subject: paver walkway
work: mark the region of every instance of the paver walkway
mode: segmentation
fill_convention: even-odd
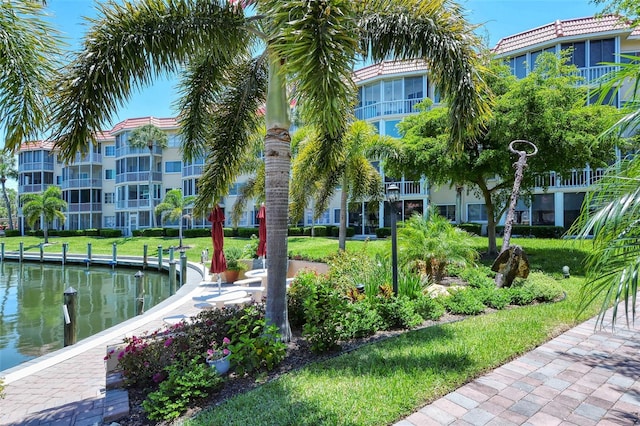
[[[600,331],[594,330],[595,318],[587,321],[528,353],[457,389],[399,422],[394,426],[463,425],[538,425],[542,426],[565,425],[587,426],[592,425],[640,425],[640,327],[626,328],[623,309],[619,309],[616,331],[611,333],[611,325]]]
[[[595,318],[574,328],[519,358],[473,381],[398,422],[396,426],[453,425],[631,425],[640,423],[640,327],[625,328],[622,318],[615,333],[594,330]],[[6,398],[0,400],[0,425],[78,426],[101,425],[105,409],[105,367],[102,359],[108,344],[120,342],[123,335],[159,328],[163,318],[174,314],[194,314],[193,300],[194,292],[203,290],[197,279],[184,285],[172,300],[147,313],[145,318],[133,319],[122,324],[116,332],[106,332],[50,356],[41,357],[31,365],[6,371]]]

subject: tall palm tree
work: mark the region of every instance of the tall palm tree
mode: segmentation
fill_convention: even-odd
[[[364,121],[355,121],[349,125],[344,135],[343,149],[330,170],[318,168],[317,158],[321,155],[322,145],[315,132],[307,132],[307,137],[300,143],[299,152],[293,162],[291,192],[291,215],[294,222],[300,219],[309,200],[313,198],[315,206],[314,218],[325,211],[331,198],[339,185],[341,189],[340,210],[339,250],[345,250],[346,246],[347,216],[348,202],[370,201],[376,203],[384,199],[384,188],[380,174],[370,162],[366,152],[373,146],[381,142],[384,138],[377,135],[374,126]]]
[[[177,221],[179,222],[179,248],[183,248],[183,234],[182,232],[183,228],[182,224],[185,217],[184,210],[194,203],[195,197],[191,196],[183,197],[181,189],[173,189],[168,191],[163,200],[155,209],[155,213],[161,216],[162,220]]]
[[[136,148],[142,148],[147,147],[149,151],[149,166],[148,195],[150,211],[150,227],[153,228],[155,223],[154,206],[153,200],[155,193],[152,187],[153,168],[153,151],[154,145],[164,150],[168,145],[168,137],[166,133],[156,126],[152,124],[147,124],[133,130],[129,136],[128,141],[130,146]]]
[[[67,204],[62,198],[62,192],[60,188],[56,186],[49,186],[42,194],[38,193],[34,193],[26,194],[21,197],[23,204],[22,210],[29,226],[32,227],[40,220],[44,235],[45,243],[48,243],[48,231],[49,227],[56,218],[62,223],[66,222],[63,211],[67,209]]]
[[[297,103],[303,122],[317,127],[323,142],[319,161],[328,168],[343,149],[342,135],[351,116],[356,92],[350,76],[356,60],[362,56],[377,61],[391,57],[399,59],[422,58],[430,65],[432,79],[450,105],[452,142],[459,143],[477,129],[477,125],[488,114],[487,95],[477,59],[478,39],[464,19],[460,6],[448,0],[261,0],[229,1],[191,0],[143,0],[102,3],[99,14],[87,32],[83,50],[68,67],[56,90],[55,129],[53,137],[62,159],[71,159],[78,151],[86,152],[95,135],[112,117],[119,103],[128,98],[135,86],[147,84],[161,73],[182,71],[184,66],[180,118],[184,140],[182,148],[185,159],[207,157],[195,205],[196,213],[203,214],[223,196],[237,177],[246,151],[251,148],[247,140],[262,124],[266,126],[265,149],[265,190],[267,214],[268,276],[269,296],[266,309],[268,321],[278,326],[285,341],[290,337],[286,306],[287,224],[290,147],[289,88],[295,88]]]
[[[48,125],[48,97],[54,76],[59,64],[59,34],[44,20],[45,11],[42,5],[32,1],[0,1],[0,70],[0,128],[4,128],[4,148],[14,153],[24,141],[38,138],[38,131]]]
[[[9,221],[8,225],[10,230],[14,230],[13,223],[12,205],[9,199],[6,188],[6,182],[8,178],[17,179],[18,177],[18,172],[16,166],[16,162],[14,154],[5,149],[0,152],[0,183],[2,190],[3,197],[7,211]]]

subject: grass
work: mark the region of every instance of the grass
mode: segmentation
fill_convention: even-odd
[[[505,310],[470,318],[463,321],[408,332],[285,375],[249,392],[239,395],[216,407],[211,407],[183,424],[190,426],[209,425],[315,425],[320,424],[343,425],[387,425],[405,417],[427,404],[492,369],[536,347],[597,313],[599,305],[592,306],[580,318],[576,318],[578,292],[583,280],[583,261],[589,245],[579,246],[572,241],[527,239],[513,239],[512,243],[525,247],[532,269],[544,271],[560,279],[562,266],[568,265],[573,277],[560,281],[568,296],[564,301]],[[158,244],[165,248],[177,244],[177,239],[151,238],[123,238],[111,239],[76,237],[72,238],[49,238],[54,244],[46,248],[47,252],[61,252],[61,242],[68,242],[70,253],[85,253],[87,243],[91,241],[93,253],[110,254],[114,241],[120,254],[141,255],[143,243],[149,245],[149,256],[156,256]],[[289,252],[320,260],[337,251],[337,239],[293,237],[289,239]],[[390,253],[389,241],[378,240],[368,242],[348,241],[347,250],[359,250],[366,246],[367,253]],[[212,247],[210,238],[184,239],[189,260],[199,262],[201,250]],[[41,239],[33,237],[1,239],[7,250],[17,250],[19,241],[24,241],[25,249],[37,250]],[[248,240],[227,238],[224,245],[243,247]],[[476,238],[476,249],[486,251],[487,238]],[[493,259],[485,258],[481,262],[490,266]]]
[[[595,310],[576,320],[575,315],[577,291],[582,279],[572,278],[563,281],[568,297],[562,302],[512,309],[470,318],[460,322],[441,325],[409,332],[397,337],[373,344],[289,374],[247,393],[238,396],[217,407],[213,407],[186,421],[187,426],[212,425],[315,425],[320,424],[343,425],[387,425],[407,416],[426,404],[450,392],[476,377],[532,349],[594,314]]]

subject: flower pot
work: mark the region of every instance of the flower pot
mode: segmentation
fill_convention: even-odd
[[[228,283],[232,283],[239,279],[238,278],[240,273],[240,271],[238,270],[233,270],[227,269],[224,273],[224,281]]]
[[[230,367],[230,354],[220,359],[214,360],[208,360],[206,361],[209,366],[215,368],[218,375],[226,374],[229,371]]]

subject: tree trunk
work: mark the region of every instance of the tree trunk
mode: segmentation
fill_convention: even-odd
[[[267,97],[266,120],[267,130],[265,140],[265,185],[267,244],[268,260],[266,315],[267,323],[277,325],[283,341],[288,342],[291,338],[291,331],[288,319],[286,291],[286,278],[288,262],[287,237],[288,217],[289,176],[291,159],[288,111],[289,105],[286,94],[285,82],[279,74],[281,62],[277,59],[270,62],[269,71],[269,84]]]
[[[0,182],[2,189],[3,197],[6,205],[8,216],[9,221],[8,222],[9,229],[12,230],[14,229],[12,219],[12,211],[5,184],[6,182],[6,178],[2,177],[4,178],[0,178]]]
[[[340,202],[340,216],[339,239],[339,250],[345,251],[346,247],[347,221],[348,195],[348,184],[346,174],[343,177],[342,188]]]
[[[497,254],[496,233],[496,227],[495,208],[492,201],[491,196],[491,192],[484,181],[481,180],[474,183],[480,188],[484,199],[487,212],[487,227],[488,245],[488,249],[487,254],[495,256]]]

